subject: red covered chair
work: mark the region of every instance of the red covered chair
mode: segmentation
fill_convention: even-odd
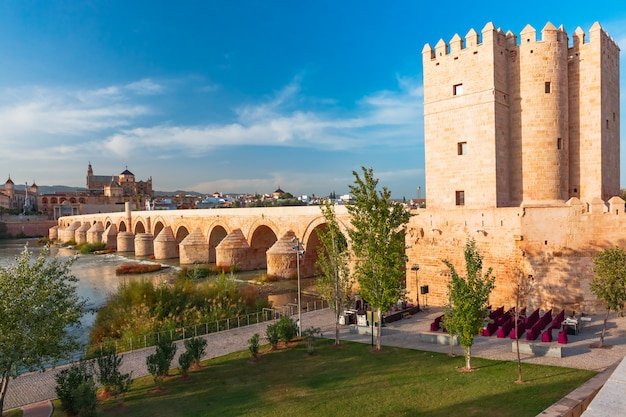
[[[568,327],[566,324],[563,328],[563,330],[558,333],[558,340],[557,338],[558,343],[563,344],[567,344],[568,342],[567,333]]]
[[[550,327],[542,333],[541,341],[544,342],[552,342],[552,328]]]
[[[517,333],[516,335],[516,330],[514,324],[514,322],[509,334],[510,339],[518,339],[523,335],[526,330],[526,328],[525,324],[523,320],[518,321],[517,329]]]
[[[431,324],[430,327],[430,331],[438,331],[441,327],[441,321],[443,317],[443,314],[442,316],[438,316]]]

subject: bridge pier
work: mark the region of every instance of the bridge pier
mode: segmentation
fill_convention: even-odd
[[[90,228],[90,224],[85,222],[75,231],[75,240],[77,245],[87,243],[87,232]]]
[[[209,254],[209,245],[201,231],[200,228],[196,228],[188,235],[183,240],[179,245],[179,264],[210,263]]]
[[[117,234],[118,236],[117,227],[115,224],[111,224],[103,233],[101,239],[105,244],[107,249],[117,249]]]
[[[125,231],[117,234],[117,252],[135,252],[134,235],[130,232]]]
[[[242,271],[255,269],[251,265],[250,247],[241,230],[242,229],[236,229],[226,236],[215,249],[216,253],[216,267],[229,269],[236,266]]]
[[[135,247],[135,256],[150,256],[154,254],[154,239],[152,235],[148,233],[138,233],[135,237],[134,241]]]
[[[298,261],[296,257],[298,253],[293,248],[296,243],[292,241],[296,236],[294,232],[290,230],[285,233],[266,253],[267,265],[267,273],[268,277],[273,277],[285,279],[296,278],[298,273],[297,268]]]
[[[59,227],[58,225],[50,228],[49,231],[48,239],[51,241],[59,240]]]
[[[92,244],[98,243],[102,241],[102,235],[104,231],[104,229],[103,224],[99,221],[97,222],[96,222],[91,226],[87,232],[86,237],[87,243]]]
[[[162,229],[158,235],[154,240],[154,255],[155,259],[169,259],[178,257],[178,243],[177,243],[171,228],[170,226],[166,226],[166,227]]]
[[[75,221],[68,227],[59,231],[59,237],[63,244],[70,241],[75,240],[75,231],[81,226],[81,222],[77,221]]]

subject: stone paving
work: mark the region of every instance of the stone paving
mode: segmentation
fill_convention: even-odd
[[[568,345],[562,345],[563,358],[554,357],[522,355],[523,362],[602,371],[622,360],[626,355],[626,318],[619,318],[612,314],[609,319],[605,342],[612,349],[591,349],[590,344],[598,341],[604,316],[591,316],[591,321],[576,335],[570,335]],[[383,328],[383,345],[449,353],[450,346],[427,343],[419,340],[419,333],[429,330],[430,324],[435,317],[441,314],[440,309],[433,308],[426,312],[421,312],[409,318],[391,323]],[[54,375],[60,368],[50,371],[26,374],[10,382],[5,404],[6,409],[17,408],[55,398],[54,385]],[[209,335],[206,359],[246,349],[248,340],[255,332],[264,337],[266,323],[262,323]],[[490,337],[477,336],[472,347],[472,356],[498,360],[516,360],[516,355],[512,350],[512,339],[499,339],[494,336]],[[319,327],[325,337],[334,338],[333,314],[329,309],[302,314],[303,328]],[[125,354],[122,365],[122,372],[131,372],[134,378],[148,375],[145,363],[146,356],[154,352],[154,348],[148,348]],[[371,344],[371,336],[350,332],[350,326],[341,326],[341,339]],[[456,345],[454,353],[462,356],[462,349]],[[177,353],[184,351],[181,341],[178,346]],[[558,346],[555,341],[549,345]],[[173,363],[177,363],[176,357]]]

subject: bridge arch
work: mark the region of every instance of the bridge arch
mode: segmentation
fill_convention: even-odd
[[[138,220],[135,224],[133,228],[135,234],[144,233],[146,233],[146,228],[142,220]]]
[[[251,233],[249,239],[251,262],[252,269],[267,269],[267,262],[266,253],[269,248],[271,248],[278,239],[276,234],[272,228],[264,223],[256,227]]]
[[[154,226],[153,233],[155,237],[159,235],[159,233],[163,230],[165,226],[164,224],[161,220],[157,220]]]
[[[212,263],[216,262],[216,253],[215,249],[219,244],[229,233],[225,227],[220,224],[214,224],[210,229],[207,234],[207,238],[209,247],[209,262]]]
[[[176,230],[175,237],[177,243],[180,244],[185,238],[190,233],[187,227],[183,225],[184,226],[181,226]]]
[[[118,227],[119,232],[124,232],[128,231],[127,228],[126,222],[124,220],[120,220]]]

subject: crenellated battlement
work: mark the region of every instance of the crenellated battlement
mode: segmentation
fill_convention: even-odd
[[[549,42],[567,42],[568,48],[578,48],[585,44],[586,38],[585,32],[578,26],[572,34],[572,44],[569,43],[569,37],[563,26],[556,27],[549,21],[541,30],[539,39],[536,29],[530,25],[525,26],[520,33],[519,37],[509,30],[505,33],[500,27],[496,29],[492,22],[488,22],[479,33],[474,29],[470,29],[463,40],[456,32],[448,43],[442,38],[435,44],[434,48],[428,43],[423,46],[422,53],[425,59],[436,60],[443,57],[457,56],[468,50],[475,54],[482,46],[493,44],[505,45],[509,49],[518,46]],[[588,44],[606,42],[619,50],[619,46],[604,30],[599,23],[595,22],[589,30]]]
[[[423,50],[425,141],[428,151],[426,159],[426,177],[430,207],[470,206],[475,207],[514,207],[523,204],[559,204],[573,197],[588,201],[596,197],[605,199],[619,192],[619,47],[597,22],[586,33],[579,27],[569,35],[562,25],[558,27],[549,22],[539,29],[527,24],[519,33],[505,32],[490,22],[479,31],[471,28],[463,38],[457,33],[447,42],[441,38],[434,47],[426,43]]]

